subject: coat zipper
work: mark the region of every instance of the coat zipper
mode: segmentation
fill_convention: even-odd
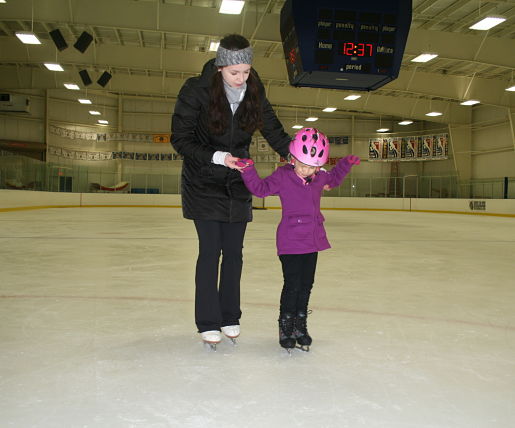
[[[233,137],[234,119],[234,115],[230,106],[229,107],[231,111],[231,129],[230,136],[229,153],[233,154],[232,153]],[[232,210],[233,200],[232,195],[229,191],[229,221],[231,224],[232,220]],[[230,181],[229,179],[228,185],[230,186]],[[229,171],[230,175],[231,171]]]
[[[312,189],[312,183],[310,183],[306,186],[309,190],[309,196],[311,200],[313,209],[312,208],[313,224],[313,241],[315,245],[316,250],[318,251],[319,245],[318,246],[317,231],[318,224],[317,221],[318,221],[317,214],[315,208],[315,204],[313,203],[313,199],[314,195]]]

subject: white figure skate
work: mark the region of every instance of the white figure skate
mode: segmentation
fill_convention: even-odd
[[[240,334],[240,326],[238,325],[229,325],[231,326],[227,326],[221,327],[222,333],[231,340],[233,344],[236,344],[236,339]]]
[[[202,332],[200,334],[202,339],[204,343],[209,345],[212,350],[216,351],[216,348],[217,344],[221,342],[221,335],[220,331],[216,330],[210,330],[212,331],[208,331]]]

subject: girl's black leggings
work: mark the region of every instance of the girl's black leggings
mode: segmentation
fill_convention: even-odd
[[[318,252],[303,254],[290,254],[280,255],[279,258],[282,264],[284,283],[281,295],[280,306],[280,314],[289,313],[294,315],[301,312],[307,313],[309,300],[314,281],[317,262]]]

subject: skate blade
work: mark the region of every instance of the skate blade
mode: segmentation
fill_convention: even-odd
[[[204,345],[208,345],[211,350],[215,352],[217,351],[217,344],[221,342],[211,342],[203,341]]]
[[[305,352],[309,352],[310,348],[310,346],[308,345],[297,345],[296,348],[301,350]]]
[[[237,341],[236,340],[239,336],[240,335],[236,336],[229,336],[225,335],[232,343],[233,345],[237,345]]]

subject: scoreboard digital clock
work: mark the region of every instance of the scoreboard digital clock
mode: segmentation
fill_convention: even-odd
[[[286,0],[281,12],[281,34],[290,83],[295,86],[304,86],[364,90],[374,90],[393,80],[398,76],[411,21],[411,0],[360,0],[359,2],[346,0]]]
[[[345,42],[340,46],[339,53],[341,54],[351,56],[361,56],[372,57],[375,50],[376,49],[374,45],[370,43],[361,43]]]

